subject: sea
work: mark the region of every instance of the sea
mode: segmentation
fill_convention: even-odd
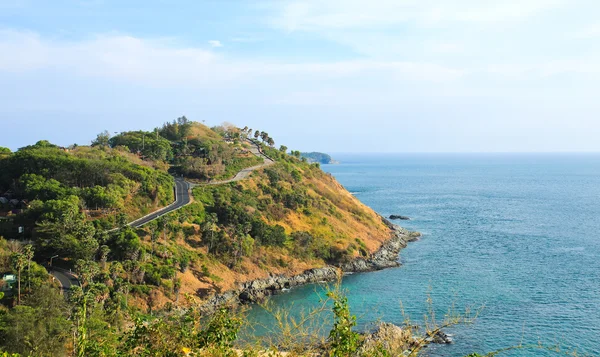
[[[369,330],[377,320],[402,324],[408,316],[413,323],[421,322],[433,312],[437,321],[442,322],[445,315],[469,312],[475,320],[446,329],[456,343],[449,345],[430,345],[423,354],[431,356],[463,356],[472,353],[485,353],[515,346],[530,347],[506,351],[498,356],[556,356],[565,355],[534,346],[558,347],[564,352],[576,352],[580,355],[600,356],[600,154],[337,154],[338,165],[321,165],[361,201],[385,217],[394,214],[411,217],[410,221],[396,221],[400,226],[423,233],[421,238],[400,253],[401,267],[376,272],[348,275],[343,280],[343,288],[348,296],[351,312],[357,316],[358,330]],[[323,296],[324,286],[311,285],[297,288],[272,298],[273,306],[291,309],[293,315],[318,305]],[[273,323],[272,318],[261,307],[253,307],[247,319],[267,326]]]

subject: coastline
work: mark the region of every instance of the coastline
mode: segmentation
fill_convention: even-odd
[[[277,294],[282,290],[313,283],[334,281],[346,273],[359,273],[376,271],[400,266],[398,259],[400,251],[413,241],[418,240],[420,233],[412,232],[392,223],[381,216],[382,221],[391,229],[391,236],[369,258],[358,257],[349,262],[336,266],[330,265],[320,268],[313,268],[292,276],[280,275],[240,283],[238,287],[213,296],[201,305],[201,309],[206,312],[211,312],[222,306],[236,306],[255,303],[263,301],[270,296]]]

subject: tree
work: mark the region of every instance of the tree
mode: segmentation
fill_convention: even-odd
[[[97,135],[96,139],[92,141],[92,146],[96,146],[105,147],[109,146],[110,134],[109,132],[105,130]]]
[[[5,147],[0,147],[0,159],[7,157],[9,157],[12,153],[10,149]]]
[[[272,146],[276,145],[275,144],[274,140],[270,137],[268,137],[267,140],[268,145],[272,147]]]
[[[202,228],[202,236],[203,240],[207,246],[208,252],[210,254],[218,239],[215,239],[216,235],[215,233],[217,227],[216,225],[218,221],[217,215],[215,213],[211,213],[207,216]]]
[[[18,298],[17,303],[20,304],[21,302],[21,273],[23,269],[27,263],[27,259],[25,255],[20,253],[13,253],[10,258],[11,263],[12,267],[15,271],[17,271],[18,276],[17,287],[18,285],[17,291],[18,289]]]
[[[104,313],[104,302],[109,298],[109,290],[106,285],[97,283],[93,283],[82,287],[77,286],[72,288],[69,299],[73,307],[73,311],[71,319],[74,321],[76,328],[74,332],[73,349],[73,355],[78,357],[95,356],[103,356],[108,355],[101,351],[106,340],[115,335],[110,332],[110,325],[106,324]]]
[[[122,259],[131,259],[133,257],[138,255],[141,248],[141,244],[139,236],[135,232],[131,227],[126,227],[119,232],[114,241],[114,246],[116,255]]]
[[[158,231],[162,231],[163,235],[163,241],[166,242],[167,240],[167,231],[169,220],[170,219],[166,216],[161,216],[157,221],[157,229]]]
[[[94,237],[95,229],[92,223],[86,220],[79,208],[79,198],[76,196],[70,196],[62,200],[52,200],[43,203],[42,212],[36,231],[39,237],[38,242],[40,248],[50,254],[58,254],[79,259],[91,259],[97,251],[98,247],[98,243]]]
[[[108,255],[110,252],[110,248],[106,245],[102,245],[99,250],[100,252],[100,260],[102,269],[105,270],[108,257]]]
[[[285,153],[287,152],[288,148],[287,146],[281,145],[279,149],[280,152]]]
[[[159,229],[153,229],[151,233],[151,254],[154,254],[156,242],[158,238],[159,234]],[[162,220],[158,220],[161,222],[162,222]]]
[[[186,137],[190,134],[191,126],[192,128],[192,123],[188,120],[186,116],[182,116],[182,117],[177,118],[178,129],[180,137],[180,138],[184,138]]]
[[[261,131],[260,136],[262,141],[265,142],[266,142],[267,138],[269,137],[268,133],[267,133],[263,131]]]
[[[25,298],[22,305],[17,306],[0,315],[0,342],[2,349],[15,353],[19,353],[23,356],[65,356],[65,346],[71,330],[71,324],[68,319],[68,310],[64,297],[54,288],[46,285],[42,285]]]
[[[18,186],[19,190],[24,197],[31,200],[41,200],[43,201],[59,199],[68,194],[69,190],[62,186],[60,182],[54,179],[49,179],[37,174],[23,174],[18,181]]]
[[[28,291],[31,292],[31,261],[33,258],[34,254],[34,250],[32,245],[29,244],[25,246],[23,250],[24,252],[23,254],[27,260],[27,264],[28,268],[27,273],[28,271],[27,277],[28,275]]]
[[[260,133],[257,129],[254,134],[254,138],[257,139],[258,139],[259,135],[260,137]]]
[[[82,288],[85,287],[93,283],[94,278],[100,271],[96,262],[80,259],[76,261],[75,269],[81,281]]]

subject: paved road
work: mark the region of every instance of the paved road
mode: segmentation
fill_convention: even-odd
[[[140,218],[132,222],[128,223],[128,226],[138,228],[156,219],[183,207],[191,202],[190,192],[190,188],[198,185],[186,181],[182,178],[176,178],[176,187],[175,189],[176,199],[174,203],[150,214]],[[262,153],[258,145],[248,140],[246,141],[251,145],[250,150],[254,155],[263,159],[264,160],[263,164],[258,165],[244,169],[237,173],[233,178],[226,180],[209,182],[208,185],[215,185],[239,181],[247,178],[251,173],[253,171],[273,164],[275,162]]]
[[[176,178],[175,183],[175,194],[176,200],[172,204],[138,219],[129,223],[128,222],[128,226],[138,228],[152,221],[169,213],[179,209],[190,203],[191,200],[189,190],[190,184],[182,178]]]
[[[67,293],[73,285],[77,286],[81,285],[78,280],[77,277],[68,271],[60,268],[50,267],[50,273],[61,283],[63,293]]]
[[[174,203],[159,210],[138,219],[132,222],[128,223],[128,226],[138,228],[158,218],[183,207],[191,202],[190,192],[190,188],[198,185],[186,181],[182,178],[176,178],[176,187],[175,189],[176,199]],[[248,140],[245,140],[251,145],[250,152],[256,156],[263,159],[263,164],[258,165],[244,169],[237,173],[233,178],[220,181],[213,181],[206,184],[213,185],[222,184],[239,181],[246,179],[253,171],[273,164],[275,162],[262,153],[258,145]]]
[[[190,203],[191,199],[190,194],[190,187],[198,185],[187,182],[182,178],[175,178],[175,200],[172,204],[129,223],[127,225],[131,227],[138,228],[156,219],[181,208]],[[253,171],[273,164],[275,162],[261,152],[258,145],[250,141],[246,141],[251,144],[250,151],[255,155],[263,159],[263,164],[258,165],[244,169],[239,172],[232,178],[227,180],[210,182],[209,185],[214,185],[245,180]],[[80,285],[77,277],[68,271],[58,268],[52,268],[50,272],[61,284],[64,291],[69,291],[72,285]],[[118,230],[118,228],[107,231],[112,232]]]
[[[214,181],[207,183],[210,185],[214,185],[227,183],[239,181],[246,179],[252,172],[256,170],[273,164],[275,162],[262,153],[257,145],[250,141],[246,141],[251,145],[250,151],[256,156],[263,159],[263,164],[257,165],[252,167],[246,168],[237,173],[233,178],[225,180],[218,181]]]
[[[175,202],[170,205],[131,222],[126,225],[131,227],[138,228],[156,219],[181,208],[190,203],[191,199],[190,194],[190,188],[199,185],[197,184],[190,183],[181,178],[176,178],[176,185],[175,190],[176,198]],[[253,171],[273,164],[275,162],[261,152],[258,145],[250,141],[246,141],[251,145],[250,150],[254,155],[263,159],[263,164],[258,165],[244,169],[237,173],[233,178],[225,180],[208,182],[207,185],[213,185],[222,184],[239,181],[246,179]],[[112,232],[119,229],[115,228],[107,232]]]

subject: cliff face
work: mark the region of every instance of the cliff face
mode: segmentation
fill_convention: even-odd
[[[347,273],[375,271],[399,266],[398,256],[401,250],[410,242],[418,238],[418,234],[408,231],[393,225],[391,235],[388,240],[384,242],[378,250],[368,257],[358,257],[338,266],[331,266],[309,269],[295,275],[273,275],[266,278],[244,282],[232,289],[222,294],[216,294],[203,304],[203,310],[212,311],[220,305],[236,305],[260,302],[269,296],[276,294],[284,289],[311,283],[330,282],[339,279],[341,274]]]

